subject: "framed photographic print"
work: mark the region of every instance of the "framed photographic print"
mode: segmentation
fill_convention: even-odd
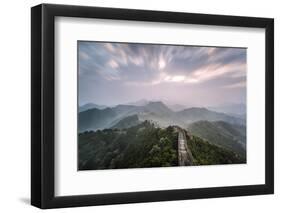
[[[52,208],[190,199],[248,195],[271,194],[274,190],[274,20],[269,18],[245,17],[107,8],[43,4],[31,8],[31,42],[32,57],[31,70],[32,82],[31,203],[40,208]]]

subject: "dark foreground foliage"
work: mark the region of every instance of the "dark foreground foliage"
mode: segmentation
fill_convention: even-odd
[[[191,151],[195,161],[195,165],[208,165],[229,164],[238,164],[245,163],[245,159],[240,157],[239,155],[233,152],[228,150],[209,143],[201,138],[196,136],[191,136],[189,140],[187,140],[187,144]]]
[[[88,131],[79,134],[78,153],[78,157],[79,161],[78,165],[80,170],[112,169],[133,168],[165,167],[178,166],[178,155],[177,151],[178,147],[178,133],[175,127],[170,126],[166,128],[159,128],[149,121],[144,121],[144,122],[135,126],[124,129],[108,129],[93,131]],[[198,137],[190,135],[188,137],[187,144],[193,155],[195,165],[204,165],[227,164],[245,163],[245,159],[241,159],[239,155],[225,149],[209,143]]]
[[[86,132],[79,135],[79,170],[105,169],[126,168],[162,167],[165,166],[177,166],[177,134],[172,126],[165,129],[157,128],[151,122],[146,121],[138,125],[125,129],[106,129],[101,131],[99,130],[95,132]]]

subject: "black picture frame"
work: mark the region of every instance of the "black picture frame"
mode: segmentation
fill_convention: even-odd
[[[73,6],[46,4],[42,4],[31,8],[31,113],[31,204],[42,209],[51,208],[70,207],[128,203],[148,202],[205,198],[215,198],[220,197],[270,194],[274,193],[274,20],[270,18],[264,18],[233,16],[201,14],[157,11],[105,8],[99,7]],[[259,185],[233,186],[207,188],[154,191],[121,193],[65,196],[56,197],[54,194],[55,184],[54,156],[55,110],[54,59],[55,61],[54,30],[54,21],[57,16],[69,17],[92,18],[154,22],[191,24],[244,27],[257,28],[264,28],[266,33],[265,63],[266,107],[265,166],[265,184]]]

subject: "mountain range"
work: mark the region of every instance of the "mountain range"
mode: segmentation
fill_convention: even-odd
[[[98,105],[93,104],[94,108],[87,109],[79,112],[78,121],[78,127],[79,133],[108,129],[115,130],[125,130],[138,125],[145,121],[152,123],[157,127],[164,129],[170,126],[178,126],[186,130],[195,136],[199,137],[209,143],[222,148],[238,154],[241,158],[246,159],[246,120],[243,116],[239,117],[215,111],[200,107],[193,107],[178,111],[171,110],[167,105],[160,101],[151,101],[146,103],[138,105],[121,104],[116,106],[103,108]]]
[[[195,107],[189,108],[179,111],[173,111],[162,102],[160,101],[153,102],[148,102],[147,104],[139,106],[133,105],[118,105],[113,107],[101,108],[95,108],[88,109],[84,111],[79,112],[78,126],[79,132],[90,130],[95,130],[99,129],[112,128],[122,120],[127,118],[127,117],[135,115],[139,121],[149,120],[155,122],[161,127],[166,127],[170,125],[178,125],[184,128],[188,127],[188,125],[194,122],[201,121],[203,120],[212,122],[215,121],[223,121],[232,124],[241,125],[245,125],[245,119],[236,117],[223,113],[217,112],[203,108]]]
[[[107,107],[103,105],[99,105],[92,103],[88,103],[86,104],[85,104],[81,106],[79,106],[79,112],[86,111],[86,110],[95,108],[100,109],[104,109]]]
[[[232,103],[234,104],[226,104],[217,106],[207,107],[210,111],[211,110],[224,113],[231,115],[235,115],[239,117],[240,115],[240,117],[244,115],[246,115],[246,105],[244,104],[236,104]]]

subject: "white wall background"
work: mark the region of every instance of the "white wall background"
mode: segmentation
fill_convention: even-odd
[[[30,189],[30,7],[43,2],[35,0],[23,1],[19,0],[1,1],[1,16],[0,51],[1,57],[0,68],[0,93],[1,97],[0,122],[1,135],[0,162],[1,166],[0,185],[0,212],[39,212],[40,210],[29,205]],[[275,18],[275,110],[275,195],[255,196],[230,198],[208,199],[138,204],[116,205],[96,207],[88,207],[50,210],[50,212],[119,212],[148,212],[152,210],[156,212],[170,212],[174,211],[183,212],[236,212],[277,212],[277,209],[281,209],[281,146],[279,142],[281,138],[280,130],[281,126],[281,98],[280,94],[281,88],[281,75],[278,71],[281,67],[280,61],[281,49],[280,41],[281,35],[281,17],[279,1],[275,0],[254,1],[238,0],[229,1],[221,0],[203,1],[171,0],[161,1],[143,0],[139,1],[121,0],[117,1],[111,0],[104,1],[100,0],[55,0],[51,1],[45,0],[44,3],[75,4],[94,6],[117,7],[158,10],[165,10],[187,12],[250,16],[271,17]]]

